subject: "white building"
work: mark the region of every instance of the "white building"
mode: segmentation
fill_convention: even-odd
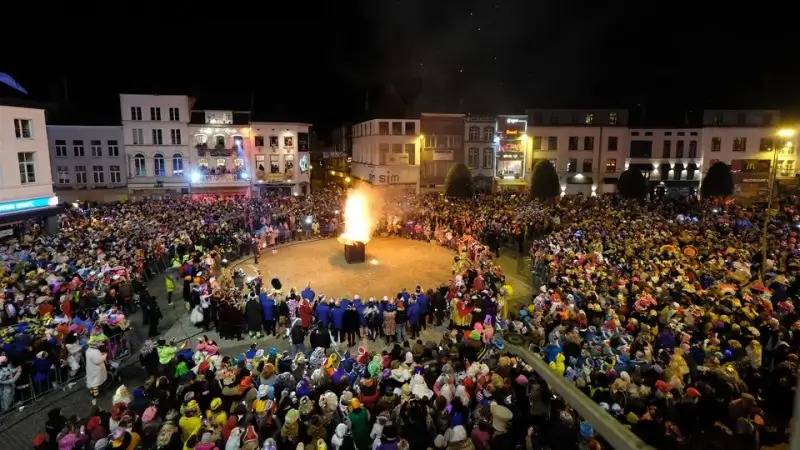
[[[246,111],[200,111],[194,110],[188,128],[191,139],[190,181],[192,194],[239,195],[249,195],[254,172],[252,158],[248,158],[253,152],[250,130],[250,113]]]
[[[631,128],[629,149],[625,163],[625,169],[630,168],[639,169],[655,189],[656,194],[667,193],[690,193],[698,188],[702,178],[703,154],[700,144],[703,132],[702,128],[647,127],[649,128]]]
[[[472,173],[475,190],[479,192],[490,192],[494,189],[495,167],[495,156],[498,144],[497,135],[497,118],[493,116],[466,116],[464,127],[464,163]]]
[[[299,195],[305,195],[310,193],[310,134],[311,124],[301,123],[261,122],[251,122],[250,127],[250,134],[252,149],[252,158],[250,162],[254,171],[253,188],[265,193],[274,192],[291,193]]]
[[[408,119],[374,119],[352,125],[352,141],[353,151],[351,171],[351,177],[381,188],[418,193],[420,188],[420,121]]]
[[[152,95],[120,94],[120,103],[125,152],[127,158],[128,186],[130,192],[146,195],[157,194],[176,194],[189,192],[189,147],[188,125],[191,108],[191,100],[188,96],[178,95]]]
[[[761,196],[767,194],[767,180],[774,155],[773,150],[778,149],[777,170],[777,177],[779,181],[794,179],[797,169],[798,135],[800,131],[796,125],[788,127],[781,125],[780,111],[775,110],[708,110],[703,112],[703,128],[701,146],[703,154],[703,173],[717,161],[722,161],[731,166],[737,193],[743,196]],[[795,134],[791,137],[779,137],[779,130],[788,128]]]
[[[57,212],[58,198],[54,195],[48,151],[48,141],[44,110],[25,107],[0,105],[0,156],[3,162],[0,166],[0,224],[8,224],[36,216],[40,217],[51,215]],[[14,228],[0,225],[0,239],[14,234]],[[46,229],[51,232],[57,228],[57,220],[53,217],[49,217],[46,222]]]
[[[66,202],[83,201],[111,202],[121,200],[127,196],[127,161],[124,154],[122,126],[94,126],[48,125],[47,129],[50,163],[54,186],[61,200]]]
[[[569,194],[593,195],[606,192],[613,192],[619,175],[624,169],[628,146],[628,114],[626,110],[565,110],[533,109],[528,111],[528,124],[527,133],[530,143],[529,174],[539,160],[549,160],[555,167],[560,179],[562,192]]]

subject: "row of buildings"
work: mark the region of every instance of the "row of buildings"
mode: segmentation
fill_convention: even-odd
[[[775,110],[725,110],[703,111],[696,126],[666,127],[630,125],[628,110],[555,110],[533,109],[522,115],[476,116],[464,114],[421,114],[419,119],[376,119],[341,127],[335,131],[333,144],[324,161],[327,176],[353,182],[363,181],[376,185],[416,192],[443,191],[445,177],[450,167],[459,162],[466,164],[473,174],[475,185],[479,191],[524,190],[531,181],[532,168],[540,160],[550,160],[558,172],[563,193],[590,195],[613,192],[619,175],[628,168],[640,170],[649,181],[655,193],[688,193],[698,188],[704,174],[712,164],[720,160],[731,165],[738,194],[759,195],[765,191],[774,151],[778,150],[777,175],[779,180],[794,179],[796,172],[797,138],[792,128],[788,134],[782,126],[780,112]],[[778,136],[779,129],[784,129],[784,136]]]

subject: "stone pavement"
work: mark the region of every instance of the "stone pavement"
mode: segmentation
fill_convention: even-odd
[[[376,259],[376,263],[348,267],[341,260],[342,247],[334,240],[294,242],[264,252],[258,265],[267,280],[279,272],[285,290],[292,286],[302,289],[308,281],[312,281],[312,287],[319,293],[326,289],[331,295],[356,294],[343,287],[357,284],[364,289],[360,294],[364,298],[381,295],[392,295],[394,289],[405,287],[411,290],[417,284],[434,286],[450,279],[453,253],[448,250],[430,243],[387,238],[374,240],[368,247],[368,259]],[[65,415],[85,416],[91,401],[82,379],[68,390],[55,393],[45,401],[9,415],[0,416],[0,449],[19,449],[29,447],[33,437],[44,430],[47,411],[59,406]],[[221,340],[214,329],[206,333],[192,325],[184,309],[179,287],[176,288],[174,306],[167,306],[163,274],[150,281],[149,290],[158,300],[164,316],[160,328],[166,338],[175,337],[178,342],[189,340],[190,345],[194,345],[193,339],[203,334],[218,341],[222,353],[231,355],[246,351],[252,342],[246,338],[240,341]],[[518,273],[518,261],[515,251],[503,248],[499,262],[514,290],[514,299],[529,300],[532,289],[523,276]],[[130,387],[140,385],[146,380],[146,374],[138,364],[138,358],[135,354],[122,365],[120,372],[122,382]],[[264,337],[257,342],[261,348],[276,347],[279,351],[290,350],[289,340],[282,337]],[[134,341],[140,343],[146,340],[147,328],[141,324],[141,313],[132,317]],[[420,339],[438,341],[446,328],[437,326],[423,332]],[[362,339],[350,352],[355,352],[359,345],[366,345],[370,351],[381,351],[386,347],[382,341],[371,342]],[[97,404],[104,408],[110,407],[113,388],[101,393]],[[253,274],[256,268],[252,257],[233,264]]]

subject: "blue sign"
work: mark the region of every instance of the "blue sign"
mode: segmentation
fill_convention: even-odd
[[[8,213],[22,211],[37,208],[50,207],[51,197],[43,197],[32,199],[19,201],[5,202],[0,203],[0,213]]]

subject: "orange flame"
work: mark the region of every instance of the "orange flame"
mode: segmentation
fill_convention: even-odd
[[[356,241],[366,243],[370,241],[375,222],[371,218],[368,198],[366,194],[358,191],[352,191],[348,196],[345,206],[344,214],[345,232],[337,239],[341,242],[346,243]]]

